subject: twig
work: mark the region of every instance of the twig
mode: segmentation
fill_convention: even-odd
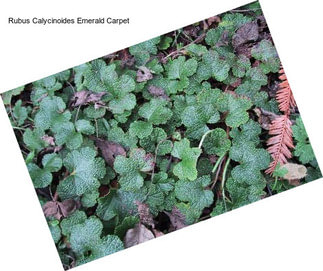
[[[222,180],[221,182],[221,186],[222,190],[224,190],[224,186],[226,177],[227,169],[229,165],[231,159],[229,158],[228,158],[224,167]]]
[[[213,132],[213,130],[210,130],[205,133],[204,134],[202,137],[198,146],[198,147],[200,150],[206,137],[209,133]]]
[[[212,173],[214,173],[219,165],[220,161],[222,160],[226,153],[223,153],[218,159],[212,170]]]
[[[13,126],[13,129],[25,131],[27,129],[24,128]]]
[[[212,189],[210,190],[213,190],[217,182],[221,169],[222,164],[224,160],[225,159],[221,159],[221,161],[219,165],[214,179],[210,188]]]
[[[66,81],[67,83],[72,89],[74,93],[76,92],[74,88],[70,82],[68,81]]]
[[[223,172],[223,174],[221,182],[222,197],[225,209],[225,211],[227,211],[226,200],[224,188],[226,178],[226,174],[228,166],[230,162],[230,158],[228,158],[225,165]]]
[[[81,105],[79,105],[77,109],[76,115],[74,120],[74,124],[75,124],[78,118]]]
[[[182,51],[190,45],[195,44],[193,43],[197,43],[203,40],[206,34],[204,32],[203,34],[193,41],[192,42],[177,50],[172,52],[166,56],[162,59],[164,61],[165,60],[169,57],[181,52]]]
[[[253,9],[247,9],[243,10],[243,9],[238,10],[240,9],[231,10],[230,12],[234,13],[235,12],[253,12],[259,10],[261,10],[261,8],[257,8]]]

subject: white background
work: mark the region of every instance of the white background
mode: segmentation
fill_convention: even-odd
[[[208,1],[138,1],[60,1],[1,1],[0,92],[41,78],[150,38],[234,8],[249,2],[236,0]],[[84,265],[73,270],[164,270],[266,270],[322,270],[323,221],[322,216],[323,184],[322,179],[173,233],[166,236]],[[0,264],[1,270],[63,270],[33,188],[18,146],[2,103],[0,107],[0,218],[0,246],[2,250]],[[322,12],[319,1],[312,0],[302,1],[283,1],[261,0],[262,7],[296,99],[318,160],[323,169],[322,134],[322,39]],[[101,17],[130,17],[131,24],[122,27],[109,25],[97,26],[74,25],[70,26],[7,25],[8,16],[17,17]]]

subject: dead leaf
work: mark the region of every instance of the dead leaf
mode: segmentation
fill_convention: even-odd
[[[62,217],[66,217],[70,214],[76,210],[77,206],[76,202],[72,199],[69,199],[62,202],[60,202],[55,200],[49,201],[44,204],[42,208],[44,213],[46,217],[54,217],[59,220]]]
[[[167,212],[165,212],[168,216],[170,220],[172,226],[172,230],[174,231],[180,229],[181,229],[187,226],[185,223],[185,217],[180,211],[177,207],[173,207],[172,211],[171,213]]]
[[[155,97],[159,97],[164,99],[166,100],[170,100],[168,96],[167,94],[166,96],[164,89],[151,85],[148,88],[149,93]]]
[[[221,46],[227,46],[229,43],[229,31],[225,30],[221,35],[221,36],[219,40],[216,44],[216,46],[220,47]]]
[[[135,201],[136,206],[137,205],[139,217],[141,222],[142,223],[153,228],[155,227],[155,223],[154,222],[153,217],[150,212],[148,205],[144,203],[137,201]]]
[[[124,242],[125,248],[128,248],[147,241],[155,238],[153,233],[142,224],[140,223],[139,223],[133,228],[128,230],[124,238]]]
[[[215,23],[220,23],[221,21],[221,20],[220,16],[213,16],[207,19],[208,26],[209,24],[209,27],[212,23],[217,22]]]
[[[87,90],[83,90],[81,91],[75,92],[70,102],[70,104],[72,107],[76,107],[93,103],[97,106],[103,106],[106,104],[100,100],[105,94],[106,96],[107,92],[94,92]]]
[[[100,149],[103,157],[109,166],[113,167],[113,162],[114,164],[115,157],[119,155],[126,156],[126,152],[124,148],[118,143],[111,141],[104,140],[99,138],[95,138],[95,142],[96,146]]]
[[[137,82],[144,82],[149,80],[153,78],[153,76],[151,72],[148,68],[144,66],[140,66],[137,71]]]
[[[50,136],[49,137],[46,133],[45,135],[40,138],[47,143],[52,146],[56,146],[55,145],[54,137]]]
[[[164,235],[164,233],[158,230],[154,229],[152,229],[152,231],[154,234],[155,238],[159,237]]]
[[[232,44],[234,48],[236,48],[243,44],[248,42],[251,41],[255,41],[257,40],[259,36],[259,32],[258,25],[256,21],[255,21],[244,24],[240,27],[233,36],[232,39]]]
[[[296,180],[288,180],[288,183],[293,186],[299,186],[301,184],[299,179],[294,179]]]
[[[288,172],[282,177],[285,179],[291,181],[299,180],[305,177],[307,173],[307,169],[304,165],[293,163],[287,163],[280,167],[288,170]]]
[[[274,113],[269,111],[267,111],[261,108],[255,108],[254,111],[256,114],[258,118],[258,121],[262,128],[266,130],[269,130],[270,125],[272,121],[279,116]]]
[[[120,51],[121,59],[121,64],[122,68],[128,67],[132,67],[135,63],[135,58],[131,55],[129,54],[128,49],[122,49],[124,50]]]

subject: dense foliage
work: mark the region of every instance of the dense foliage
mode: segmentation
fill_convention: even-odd
[[[277,165],[273,174],[264,174],[271,161],[271,157],[267,150],[268,128],[272,120],[281,115],[275,95],[278,90],[280,62],[267,26],[257,2],[244,7],[183,28],[15,89],[3,94],[3,99],[52,234],[64,266],[67,269],[181,228],[185,226],[239,207],[320,177],[320,172],[297,107],[290,112],[295,150],[287,165]]]

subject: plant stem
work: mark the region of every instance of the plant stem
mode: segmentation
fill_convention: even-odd
[[[177,50],[172,52],[163,58],[163,60],[165,60],[169,57],[174,55],[182,51],[190,45],[196,43],[201,42],[204,38],[206,34],[204,33],[198,37],[190,43]]]
[[[278,177],[275,177],[275,181],[274,185],[272,189],[274,191],[276,187],[278,179]]]
[[[227,169],[229,165],[230,161],[230,158],[228,158],[226,162],[224,167],[222,180],[221,183],[222,193],[224,190],[224,186],[226,177]]]
[[[219,165],[223,158],[226,154],[227,153],[223,153],[218,159],[212,170],[212,173],[214,173]]]
[[[80,109],[81,105],[79,105],[77,109],[76,115],[74,121],[74,125],[78,119]]]
[[[27,129],[24,128],[13,126],[13,129],[25,131]]]
[[[226,174],[228,166],[230,162],[230,158],[228,158],[226,162],[224,167],[222,179],[221,184],[222,193],[222,197],[225,209],[225,211],[227,211],[226,200],[226,198],[224,188],[226,178]]]
[[[213,182],[210,188],[212,190],[213,190],[217,182],[219,175],[221,171],[221,167],[224,160],[225,159],[221,159],[220,163],[216,172],[216,174],[213,180]]]
[[[205,133],[204,134],[201,139],[199,144],[198,148],[201,149],[204,141],[206,137],[209,133],[213,132],[215,130],[210,130]]]

